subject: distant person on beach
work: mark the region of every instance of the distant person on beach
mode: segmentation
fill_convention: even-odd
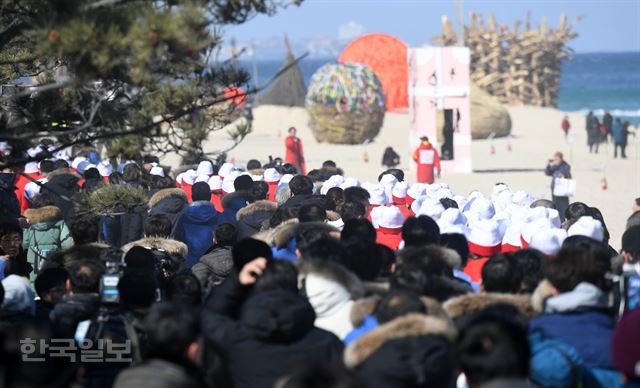
[[[382,161],[382,165],[391,168],[395,167],[400,164],[400,156],[394,151],[392,147],[387,147],[383,155]]]
[[[438,152],[429,141],[427,135],[420,138],[421,142],[420,146],[413,152],[413,160],[418,164],[417,179],[417,183],[425,183],[432,184],[434,181],[434,167],[437,171],[437,176],[439,177],[441,172],[440,159]]]
[[[632,214],[627,220],[626,226],[625,230],[626,230],[636,225],[640,225],[640,197],[639,197],[634,200],[634,202],[632,208]]]
[[[561,219],[564,221],[564,215],[565,211],[569,205],[569,196],[557,196],[553,194],[556,182],[556,179],[571,179],[570,165],[563,159],[563,154],[560,152],[555,152],[553,159],[550,159],[545,170],[545,174],[552,177],[551,187],[552,195],[552,201],[555,205],[559,213]]]
[[[635,133],[629,131],[630,122],[622,122],[620,118],[616,118],[614,122],[612,132],[613,130],[614,148],[614,158],[617,158],[617,151],[619,146],[621,153],[621,158],[625,159],[627,158],[626,151],[626,147],[628,143],[628,138],[629,134],[633,134],[635,137]]]
[[[609,136],[613,137],[613,118],[609,112],[605,110],[605,113],[603,117],[602,126],[604,127],[604,131],[602,131],[602,141],[607,142],[608,142],[609,138]]]
[[[303,146],[301,141],[296,135],[297,131],[295,127],[290,127],[288,132],[289,136],[285,140],[286,151],[285,160],[286,163],[289,163],[295,167],[299,174],[306,175],[306,166],[305,162]]]
[[[586,127],[588,144],[590,153],[594,152],[594,146],[596,155],[598,152],[600,140],[600,135],[599,130],[600,124],[596,116],[595,116],[591,110],[586,117]]]
[[[565,115],[562,121],[561,126],[562,129],[565,135],[566,136],[567,136],[571,127],[568,115]]]

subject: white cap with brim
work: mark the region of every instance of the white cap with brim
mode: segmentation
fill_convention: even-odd
[[[112,174],[113,170],[113,166],[106,160],[102,160],[97,166],[97,168],[99,172],[102,177],[108,177]]]
[[[221,190],[222,188],[222,179],[218,176],[214,175],[209,178],[208,183],[211,191]]]
[[[564,241],[567,237],[567,233],[564,229],[558,228],[548,228],[550,229],[543,228],[535,231],[532,235],[529,244],[529,248],[537,249],[547,255],[552,256],[556,255],[560,250]]]
[[[374,213],[377,221],[378,227],[393,229],[401,228],[405,220],[403,215],[399,208],[395,207],[380,206],[372,210],[372,220],[374,217]]]
[[[270,183],[279,182],[282,176],[275,168],[269,168],[264,171],[264,181],[268,183]]]
[[[28,162],[27,164],[26,162],[24,169],[24,173],[28,174],[32,173],[36,173],[39,172],[38,163],[36,162]]]
[[[165,177],[165,173],[163,168],[159,166],[153,166],[150,170],[149,174],[162,177]],[[182,179],[182,176],[179,177]],[[177,181],[177,178],[176,179]]]
[[[197,175],[199,176],[203,175],[210,176],[213,174],[213,166],[211,162],[209,161],[201,161],[198,166],[197,169]]]

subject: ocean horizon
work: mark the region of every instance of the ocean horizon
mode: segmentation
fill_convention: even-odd
[[[615,117],[630,121],[635,126],[640,126],[640,52],[603,52],[599,53],[583,53],[575,54],[572,61],[563,61],[557,109],[568,112],[578,112],[585,115],[590,111],[601,117],[607,110]],[[261,85],[274,75],[282,66],[283,60],[257,60],[256,64],[257,70],[257,80],[254,84]],[[335,62],[337,58],[306,58],[299,62],[306,86],[315,71],[325,64]],[[238,65],[246,69],[253,76],[253,63],[245,59],[238,61]]]

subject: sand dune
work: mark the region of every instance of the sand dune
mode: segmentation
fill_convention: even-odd
[[[588,153],[586,145],[585,119],[578,114],[569,114],[576,140],[574,145],[567,144],[560,128],[563,113],[553,109],[526,107],[514,107],[509,109],[513,123],[512,138],[474,141],[472,146],[474,174],[445,174],[440,179],[449,183],[454,191],[463,194],[476,189],[488,195],[494,182],[504,182],[516,189],[523,189],[535,196],[550,198],[550,179],[541,171],[555,151],[562,151],[572,166],[574,177],[577,181],[577,196],[573,199],[601,208],[611,234],[611,244],[617,248],[634,198],[640,196],[640,144],[636,138],[630,137],[627,160],[613,159],[613,145],[602,145],[598,155]],[[295,125],[304,144],[308,169],[317,168],[324,160],[331,159],[345,170],[345,174],[374,182],[382,169],[380,162],[385,147],[392,146],[401,156],[402,168],[409,172],[411,165],[408,133],[409,117],[404,113],[387,113],[380,135],[365,148],[370,158],[368,164],[363,161],[365,146],[353,146],[322,144],[315,141],[307,125],[306,111],[302,108],[291,108],[272,106],[262,106],[254,109],[254,130],[237,148],[230,152],[229,157],[241,164],[253,158],[264,161],[270,156],[284,156],[284,139],[288,127]],[[227,135],[222,131],[211,135],[204,149],[213,150],[227,142]],[[608,184],[606,192],[601,189],[601,180],[605,167]],[[408,173],[408,181],[416,180],[412,173]],[[492,144],[496,151],[494,155],[490,152]]]

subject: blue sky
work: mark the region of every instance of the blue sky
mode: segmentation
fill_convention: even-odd
[[[311,50],[312,56],[329,56],[338,53],[347,42],[362,33],[383,32],[397,36],[413,47],[426,43],[441,30],[441,16],[446,15],[455,21],[456,9],[454,0],[305,0],[300,7],[287,7],[272,17],[259,16],[239,26],[225,28],[227,38],[234,38],[239,46],[255,46],[259,57],[282,58],[282,36],[287,32],[296,52]],[[492,11],[498,22],[512,24],[515,19],[525,20],[527,11],[531,11],[531,21],[535,26],[545,15],[549,26],[557,26],[560,14],[564,12],[571,18],[578,16],[582,18],[575,30],[580,34],[570,45],[578,53],[599,52],[640,51],[640,0],[461,0],[464,17],[467,21],[469,12],[474,11],[486,17]]]

